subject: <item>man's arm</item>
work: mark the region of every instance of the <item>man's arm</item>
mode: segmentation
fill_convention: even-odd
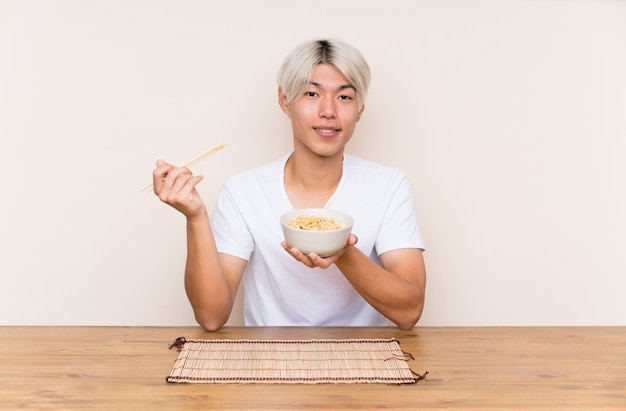
[[[355,247],[351,246],[335,263],[339,269],[364,299],[378,311],[402,329],[412,329],[421,316],[424,307],[426,276],[422,249],[400,249],[387,252],[380,256],[382,267],[377,265]]]
[[[187,220],[187,259],[185,271],[185,288],[196,319],[201,326],[209,331],[219,330],[229,318],[239,285],[247,262],[239,258],[218,253],[206,207],[195,187],[202,179],[202,176],[194,176],[189,169],[176,167],[162,160],[157,160],[157,167],[153,173],[154,192],[161,200],[184,214]]]
[[[197,219],[188,219],[187,226],[187,260],[185,270],[185,289],[189,300],[192,306],[196,320],[206,331],[216,331],[224,325],[230,316],[237,292],[247,261],[227,254],[218,253],[213,236],[208,216]]]
[[[305,255],[296,248],[290,246],[283,240],[282,247],[297,260],[310,267],[327,268],[334,263],[362,297],[378,311],[402,329],[410,329],[415,325],[421,316],[424,307],[426,275],[422,249],[413,248],[399,249],[383,253],[380,257],[382,267],[372,261],[358,249],[354,246],[359,239],[352,233],[347,245],[337,253],[328,257],[321,257],[315,254]]]

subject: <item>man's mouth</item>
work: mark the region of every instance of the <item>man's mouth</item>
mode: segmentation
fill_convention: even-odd
[[[329,136],[337,133],[341,129],[335,128],[327,128],[319,127],[317,128],[313,128],[315,129],[317,133],[324,135],[329,135]]]

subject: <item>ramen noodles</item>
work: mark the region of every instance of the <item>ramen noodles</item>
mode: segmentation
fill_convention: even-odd
[[[327,217],[312,215],[300,215],[295,218],[291,219],[287,224],[291,227],[296,228],[304,230],[319,231],[326,231],[342,229],[344,225],[336,219]]]

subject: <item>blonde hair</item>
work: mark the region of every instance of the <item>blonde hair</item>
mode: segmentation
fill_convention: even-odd
[[[356,90],[356,99],[360,108],[364,104],[371,79],[370,69],[366,61],[360,52],[352,46],[339,40],[326,40],[322,39],[309,41],[301,44],[288,54],[279,70],[278,77],[278,85],[291,103],[303,90],[309,84],[312,71],[314,66],[320,64],[330,64],[337,68]]]

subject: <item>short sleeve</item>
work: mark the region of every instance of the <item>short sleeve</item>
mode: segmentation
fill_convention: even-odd
[[[405,174],[400,171],[398,171],[392,183],[393,188],[389,193],[390,197],[388,201],[380,231],[375,247],[378,255],[395,249],[408,248],[414,248],[425,249],[425,246],[419,224],[412,192],[409,181]]]
[[[229,191],[227,186],[224,186],[219,194],[212,221],[212,227],[218,252],[235,256],[249,261],[251,255],[254,249],[254,241],[245,221],[237,205]]]

